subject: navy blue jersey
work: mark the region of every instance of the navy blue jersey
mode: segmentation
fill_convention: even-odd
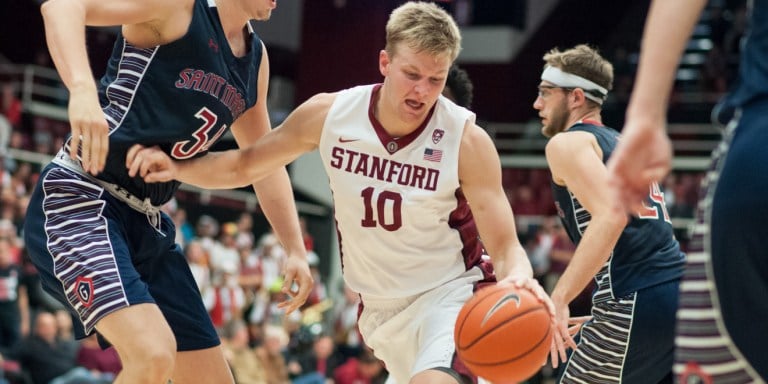
[[[99,83],[99,96],[110,130],[110,147],[106,166],[99,178],[121,186],[142,199],[148,197],[158,206],[171,198],[178,187],[178,183],[145,184],[140,177],[129,178],[125,166],[125,154],[133,144],[158,145],[175,159],[189,159],[205,153],[226,131],[237,117],[256,103],[258,73],[262,55],[261,41],[249,27],[250,41],[247,55],[240,58],[234,56],[221,26],[216,8],[209,5],[207,0],[196,0],[192,18],[188,31],[182,38],[167,44],[150,48],[137,48],[118,35],[106,73]]]
[[[617,242],[608,263],[608,274],[610,278],[612,295],[616,298],[624,296],[637,290],[680,278],[682,274],[684,257],[673,234],[673,229],[669,220],[663,200],[663,196],[657,185],[653,187],[647,205],[649,210],[630,220]],[[591,219],[591,215],[568,189],[553,182],[552,188],[559,215],[572,241],[578,244]],[[568,132],[577,131],[589,132],[594,135],[603,152],[603,163],[607,162],[616,146],[619,133],[612,128],[584,123],[579,123],[569,128]]]

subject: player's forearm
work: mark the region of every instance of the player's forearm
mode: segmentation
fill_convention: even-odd
[[[658,119],[666,115],[666,110],[681,56],[694,27],[707,0],[655,0],[651,5],[644,30],[637,76],[631,99],[627,111],[627,118],[643,116],[652,119]]]
[[[243,171],[241,151],[234,150],[219,152],[211,152],[204,156],[189,160],[180,161],[176,163],[177,171],[176,180],[202,188],[211,189],[230,189],[242,187],[249,185],[251,181],[250,175]]]
[[[288,254],[305,258],[306,254],[298,219],[298,215],[289,176],[285,168],[280,168],[259,182],[253,185],[257,195],[261,208],[278,238]]]
[[[553,301],[558,301],[569,303],[583,290],[600,270],[610,256],[617,241],[626,225],[627,220],[623,213],[617,214],[606,214],[602,217],[593,217],[565,271],[559,279],[551,295]]]
[[[533,269],[524,248],[518,242],[517,244],[506,247],[506,251],[495,257],[491,255],[497,280],[501,280],[509,276],[520,276],[533,277]]]
[[[93,88],[95,90],[96,86],[88,60],[85,38],[86,12],[84,6],[78,2],[67,0],[51,0],[42,4],[41,9],[45,27],[46,40],[51,57],[64,83],[70,91]]]

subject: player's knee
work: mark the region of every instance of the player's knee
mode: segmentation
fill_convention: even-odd
[[[130,377],[141,377],[143,382],[148,382],[164,383],[170,378],[172,374],[176,356],[176,342],[172,335],[171,336],[147,342],[141,349],[135,349],[129,353],[125,358],[121,355],[123,362],[123,371],[130,372]]]

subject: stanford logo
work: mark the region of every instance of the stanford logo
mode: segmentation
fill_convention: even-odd
[[[87,278],[82,276],[77,278],[75,285],[76,291],[77,296],[83,306],[90,307],[93,301],[93,297],[94,291],[92,278]]]
[[[445,132],[441,129],[437,129],[433,131],[432,138],[433,143],[436,144],[443,138]]]

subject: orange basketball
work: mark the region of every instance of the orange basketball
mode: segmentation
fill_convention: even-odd
[[[455,341],[458,355],[472,373],[496,384],[522,382],[537,372],[545,361],[551,345],[550,317],[546,308],[530,291],[507,285],[503,286],[495,285],[478,290],[472,298],[465,303],[458,316],[455,328]]]

